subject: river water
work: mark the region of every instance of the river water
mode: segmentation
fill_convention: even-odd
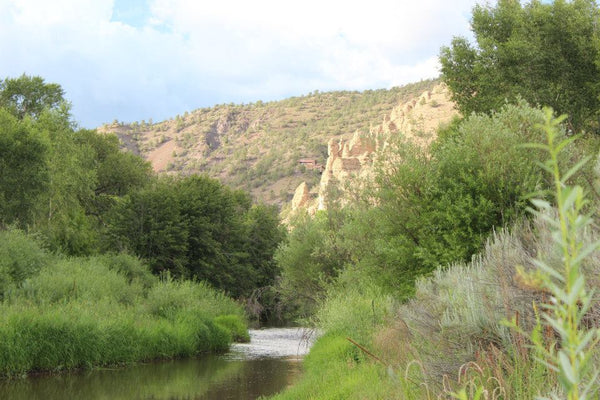
[[[174,360],[136,365],[124,368],[104,369],[73,373],[0,381],[0,399],[23,400],[63,400],[67,399],[104,400],[130,400],[134,399],[155,400],[249,400],[277,393],[295,382],[301,372],[301,359],[308,352],[311,342],[309,332],[298,328],[272,328],[250,331],[251,342],[247,344],[234,344],[228,353],[220,355],[207,355],[194,359]]]

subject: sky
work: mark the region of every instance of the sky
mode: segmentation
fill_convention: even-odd
[[[160,121],[199,108],[225,103],[245,103],[276,100],[307,94],[314,91],[381,89],[439,76],[438,54],[441,46],[449,45],[453,36],[470,36],[469,19],[476,0],[295,0],[0,0],[0,78],[36,75],[62,86],[72,106],[73,119],[83,127],[91,128],[117,120],[127,122],[146,120]]]

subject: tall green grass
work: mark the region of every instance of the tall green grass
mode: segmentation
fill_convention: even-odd
[[[365,354],[343,337],[337,334],[327,334],[316,342],[304,361],[305,373],[302,380],[294,386],[272,398],[276,400],[343,399],[392,399],[400,397],[389,397],[394,391],[393,382],[385,378],[386,372],[385,368],[367,360]]]
[[[175,281],[167,277],[160,279],[151,276],[138,259],[125,255],[110,255],[86,258],[64,258],[46,255],[47,263],[17,283],[13,282],[4,293],[5,300],[0,304],[0,376],[19,376],[38,371],[56,371],[107,365],[115,365],[145,360],[191,356],[204,352],[226,350],[234,338],[238,340],[247,339],[247,329],[242,307],[220,292],[203,283]],[[32,259],[37,260],[40,254],[31,253]],[[14,233],[20,241],[22,233]],[[26,261],[18,265],[29,265]]]

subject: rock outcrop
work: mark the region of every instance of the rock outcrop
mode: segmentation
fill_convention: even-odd
[[[304,209],[313,214],[318,210],[327,209],[328,193],[336,192],[340,197],[339,201],[343,204],[348,201],[348,196],[343,197],[349,188],[359,189],[360,185],[372,175],[374,164],[378,156],[389,144],[389,139],[399,134],[425,148],[435,139],[437,128],[442,124],[450,122],[458,114],[450,97],[449,89],[444,84],[439,84],[429,91],[424,92],[419,96],[394,108],[389,116],[384,119],[381,124],[374,126],[366,133],[356,131],[349,140],[341,139],[337,140],[331,139],[328,144],[328,158],[320,180],[318,196],[314,201],[310,197],[310,190],[304,182],[297,188],[292,203],[292,211]],[[332,190],[334,184],[336,191]]]
[[[302,182],[295,191],[292,201],[292,210],[297,210],[302,208],[306,208],[310,200],[310,194],[308,186],[306,182]]]

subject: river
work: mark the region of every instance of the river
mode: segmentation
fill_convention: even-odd
[[[296,381],[301,373],[301,359],[308,351],[310,344],[308,331],[296,328],[272,328],[250,331],[251,342],[246,344],[233,344],[229,352],[219,355],[205,355],[197,358],[138,364],[124,368],[104,369],[54,375],[38,376],[22,379],[0,381],[0,399],[23,400],[84,400],[131,400],[135,399],[154,400],[249,400],[279,392]]]

